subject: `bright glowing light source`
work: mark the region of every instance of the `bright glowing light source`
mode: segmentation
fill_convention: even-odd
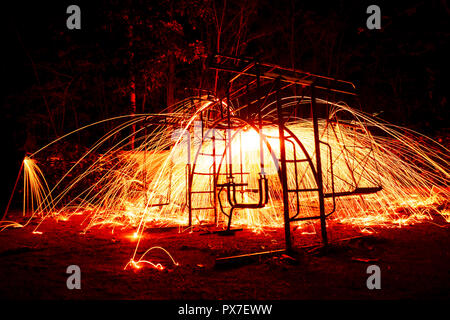
[[[259,150],[260,144],[260,136],[258,132],[257,132],[253,129],[250,129],[242,131],[242,147],[247,150]]]
[[[28,157],[25,157],[23,161],[24,169],[23,215],[25,216],[29,211],[33,215],[44,215],[44,210],[50,208],[52,204],[52,200],[50,190],[42,172],[35,160]]]
[[[132,240],[136,240],[140,238],[139,234],[137,233],[139,232],[134,232],[131,236],[131,238]]]

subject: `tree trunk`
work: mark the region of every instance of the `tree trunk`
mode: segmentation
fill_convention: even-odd
[[[135,86],[136,80],[134,67],[133,36],[133,27],[130,22],[129,29],[129,35],[128,33],[129,41],[129,63],[130,77],[129,81],[130,99],[130,111],[131,115],[135,115],[136,111],[136,84]],[[134,149],[135,145],[135,138],[136,126],[134,123],[132,126],[131,145],[131,149]]]
[[[167,91],[166,100],[168,108],[168,112],[171,113],[173,112],[173,105],[175,102],[174,94],[175,90],[175,67],[176,61],[175,57],[173,53],[168,53],[168,68],[167,87]]]

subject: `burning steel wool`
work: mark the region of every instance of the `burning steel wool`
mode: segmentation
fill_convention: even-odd
[[[259,93],[263,88],[270,89],[267,94],[256,95],[253,102],[250,93],[244,100],[228,91],[224,99],[209,94],[190,97],[158,114],[145,114],[116,117],[88,125],[57,139],[24,159],[16,184],[23,173],[23,215],[29,218],[27,223],[1,220],[1,229],[26,226],[32,219],[39,219],[32,232],[39,234],[42,222],[49,218],[66,220],[75,215],[83,215],[83,232],[95,226],[132,231],[132,237],[136,242],[135,250],[125,268],[141,269],[146,264],[158,269],[165,268],[159,263],[153,263],[149,257],[156,250],[162,251],[174,265],[178,264],[167,250],[159,246],[151,247],[142,254],[141,240],[146,228],[165,227],[179,227],[179,232],[209,229],[215,232],[232,232],[235,227],[246,228],[259,232],[267,228],[285,228],[286,250],[292,249],[290,230],[294,223],[298,228],[312,220],[320,220],[322,239],[327,244],[326,219],[357,226],[364,232],[372,233],[371,226],[402,226],[440,216],[449,222],[449,150],[425,136],[377,119],[344,103],[315,97],[315,87],[321,89],[319,80],[330,81],[330,78],[305,74],[303,78],[274,74],[273,70],[284,71],[278,67],[251,62],[240,74],[257,78],[240,87],[248,90],[253,84]],[[50,183],[46,178],[45,170],[50,160],[39,158],[47,150],[77,134],[101,124],[119,122],[116,126],[97,141]],[[301,94],[289,95],[282,91],[292,85],[302,85]],[[310,94],[306,96],[304,88],[310,88]],[[281,81],[289,83],[282,88]],[[318,109],[325,110],[318,116]],[[310,108],[311,114],[304,113]]]

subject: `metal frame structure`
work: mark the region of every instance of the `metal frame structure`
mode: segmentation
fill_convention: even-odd
[[[202,123],[202,144],[205,137],[204,128],[217,128],[225,132],[223,137],[212,136],[212,152],[208,153],[199,151],[195,156],[193,163],[189,159],[186,169],[186,200],[189,218],[189,226],[192,226],[193,214],[194,210],[214,210],[214,225],[219,223],[218,209],[228,218],[226,230],[230,233],[233,211],[237,209],[252,209],[263,208],[268,202],[269,189],[262,152],[264,144],[270,151],[271,147],[261,129],[267,124],[277,126],[280,150],[278,158],[273,160],[280,164],[277,171],[282,189],[283,217],[284,223],[285,243],[288,253],[292,249],[290,224],[295,221],[320,219],[322,242],[324,246],[328,245],[326,220],[335,210],[335,198],[343,196],[367,194],[381,190],[380,186],[362,188],[356,187],[352,191],[334,192],[333,167],[331,163],[331,192],[324,192],[321,144],[329,148],[330,164],[333,160],[330,145],[320,139],[316,95],[318,89],[329,93],[357,96],[354,85],[350,82],[260,62],[255,59],[215,54],[210,61],[210,68],[223,72],[228,75],[225,96],[219,98],[213,107],[195,111],[195,103],[191,101],[192,111],[197,112]],[[300,140],[286,125],[290,118],[282,108],[280,92],[293,87],[300,87],[303,97],[308,89],[310,93],[310,114],[312,118],[314,141],[315,164]],[[260,169],[257,189],[248,189],[243,177],[250,173],[243,172],[242,165],[238,172],[233,171],[231,142],[233,138],[231,131],[246,126],[250,127],[259,133]],[[318,192],[319,216],[299,217],[300,192]],[[315,179],[316,187],[306,189],[299,186],[297,174],[297,165],[302,162],[306,162]],[[196,174],[211,177],[209,190],[193,190],[193,182]],[[211,201],[211,207],[194,208],[192,199],[194,194],[209,194]],[[263,119],[262,110],[268,99],[275,97],[275,114],[271,120]],[[213,163],[209,172],[196,171],[197,159],[202,156],[212,157]],[[245,192],[258,193],[257,202],[247,203],[239,202],[236,195]],[[287,165],[294,165],[295,179],[295,188],[288,188]],[[290,210],[290,193],[295,193],[297,211],[292,217]],[[291,144],[294,151],[294,159],[286,159],[286,143]],[[220,139],[227,147],[222,156],[217,153],[216,144]],[[220,195],[224,191],[231,210],[226,214]],[[332,199],[333,209],[327,213],[325,209],[325,201],[328,197]],[[232,109],[230,102],[238,98],[246,102]],[[225,167],[225,173],[220,171],[226,153],[229,158]],[[305,157],[298,160],[296,153],[296,147],[300,148]],[[154,124],[167,124],[167,119],[153,119]],[[221,175],[226,175],[226,183],[218,183]],[[256,92],[256,96],[249,95],[251,91]],[[222,159],[217,162],[218,155]]]

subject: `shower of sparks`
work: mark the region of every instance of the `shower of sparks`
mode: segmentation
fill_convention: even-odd
[[[194,227],[216,222],[217,227],[224,226],[226,219],[217,206],[218,220],[214,220],[214,177],[218,186],[227,182],[228,164],[232,163],[234,182],[245,184],[236,195],[240,203],[258,203],[258,178],[262,175],[268,179],[269,201],[262,209],[236,209],[232,222],[232,226],[242,226],[258,231],[268,227],[281,227],[283,223],[282,188],[278,177],[279,139],[273,104],[266,105],[262,110],[264,123],[261,134],[253,126],[232,114],[233,122],[242,124],[229,132],[218,124],[226,124],[226,119],[217,122],[215,127],[205,123],[198,127],[201,112],[214,107],[228,108],[218,100],[191,98],[177,104],[171,113],[134,115],[105,120],[77,130],[47,145],[23,161],[24,184],[23,201],[24,215],[40,219],[33,232],[39,235],[41,222],[50,217],[65,221],[73,215],[84,215],[84,231],[95,226],[110,226],[112,231],[116,228],[131,230],[129,238],[137,243],[133,255],[124,268],[141,269],[145,264],[162,271],[163,265],[143,259],[154,249],[162,250],[174,265],[178,262],[162,247],[152,247],[139,257],[137,252],[146,227],[179,226],[180,232],[188,230],[188,204],[187,196],[189,171],[192,177],[192,202]],[[441,215],[446,221],[450,222],[449,195],[449,150],[429,139],[416,133],[373,118],[344,104],[318,100],[331,106],[329,118],[319,120],[319,127],[324,188],[326,194],[350,192],[358,188],[382,187],[381,191],[372,194],[337,197],[333,206],[333,197],[326,198],[326,212],[335,211],[330,218],[346,224],[356,225],[364,232],[371,233],[371,227],[376,225],[399,226],[432,219],[433,215]],[[114,120],[123,122],[100,139],[52,185],[48,186],[44,174],[38,166],[38,154],[43,150],[75,133],[101,123]],[[292,117],[286,124],[286,159],[306,159],[308,155],[312,162],[287,163],[288,188],[310,190],[317,187],[310,163],[316,164],[312,120]],[[318,194],[314,190],[299,193],[291,192],[289,198],[291,216],[309,217],[318,215]],[[179,120],[180,127],[147,125],[148,121],[159,119],[164,116]],[[132,125],[141,128],[136,131],[135,150],[130,148],[131,135],[121,134],[122,140],[111,143],[120,133],[129,132]],[[217,196],[224,211],[230,210],[226,193],[218,189]],[[284,109],[296,105],[301,97],[292,96],[282,99]],[[24,226],[11,221],[1,221],[0,229]],[[93,155],[99,155],[78,174],[80,165]],[[294,139],[288,137],[293,133],[303,145],[304,151]],[[310,99],[303,97],[301,104],[309,105]],[[264,163],[264,173],[260,168],[261,157]],[[263,140],[262,157],[260,151],[261,136]],[[95,183],[86,181],[95,176]],[[216,176],[210,175],[216,169]]]

